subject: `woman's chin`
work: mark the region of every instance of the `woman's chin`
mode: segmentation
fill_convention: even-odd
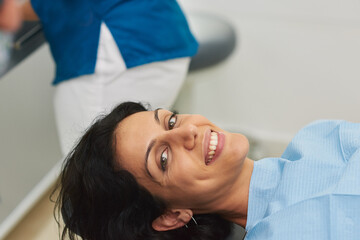
[[[235,165],[239,165],[241,166],[247,157],[249,150],[249,142],[247,138],[244,135],[236,133],[231,133],[227,139],[228,141],[226,145],[228,151],[226,151],[229,159],[234,165],[232,167],[236,167]]]

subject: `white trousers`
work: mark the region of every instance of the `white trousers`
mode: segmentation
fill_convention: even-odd
[[[124,61],[111,33],[104,23],[102,23],[95,73],[90,75],[86,75],[62,82],[56,86],[54,100],[55,116],[62,153],[66,155],[98,115],[107,113],[121,102],[130,101],[149,103],[152,108],[167,108],[171,107],[175,100],[185,79],[190,61],[189,57],[151,63],[137,67],[128,69],[126,67]]]

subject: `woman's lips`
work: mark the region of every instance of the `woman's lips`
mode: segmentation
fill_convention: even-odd
[[[204,137],[205,144],[204,145],[205,164],[208,165],[216,161],[216,160],[221,153],[223,149],[225,140],[225,136],[223,133],[209,130],[211,131],[207,131]]]

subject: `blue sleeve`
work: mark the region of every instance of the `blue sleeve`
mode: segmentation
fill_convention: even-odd
[[[49,5],[52,1],[33,0],[32,0],[30,1],[33,9],[39,18],[42,23],[44,23],[48,21],[47,14],[45,13],[49,12]]]

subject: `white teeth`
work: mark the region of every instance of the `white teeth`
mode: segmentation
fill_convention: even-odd
[[[206,162],[207,164],[210,163],[210,162],[214,156],[215,155],[215,151],[217,147],[218,141],[218,134],[215,132],[211,132],[209,147],[209,151],[208,153]]]
[[[216,146],[210,145],[209,148],[209,150],[216,150]]]
[[[214,155],[215,153],[215,151],[212,151],[208,152],[208,155]]]

